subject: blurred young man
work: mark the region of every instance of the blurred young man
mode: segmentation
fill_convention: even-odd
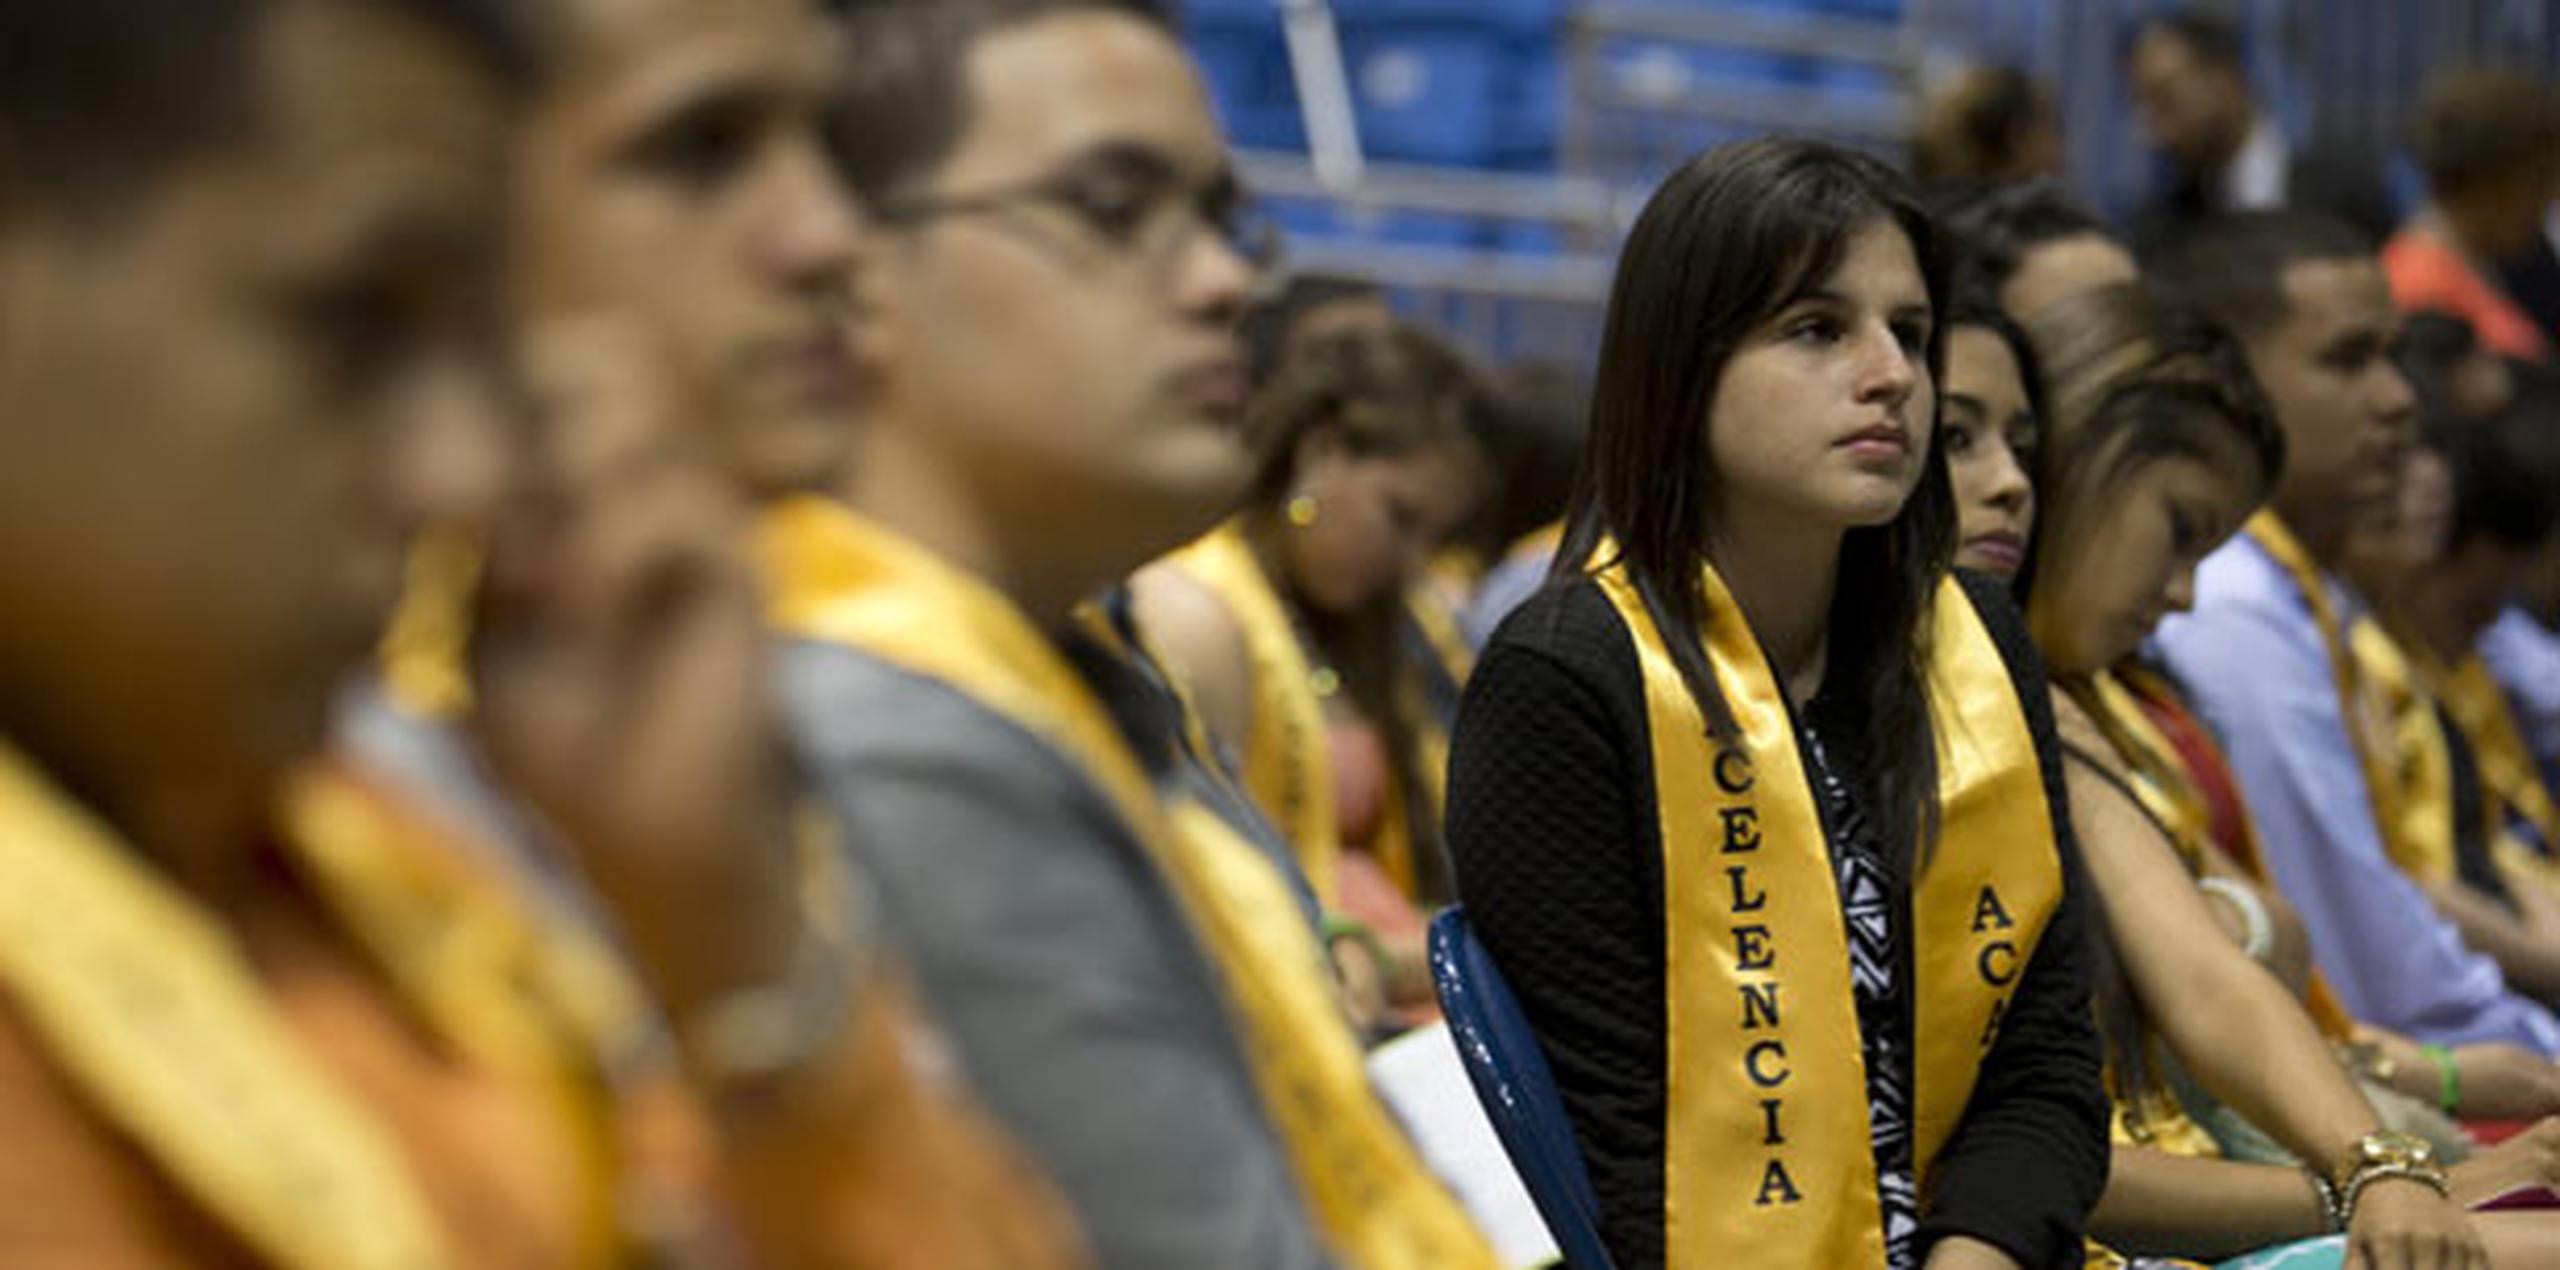
[[[2305,922],[2318,963],[2352,1015],[2432,1042],[2511,1042],[2548,1057],[2560,1054],[2560,1020],[2509,989],[2495,964],[2471,951],[2405,873],[2397,779],[2346,640],[2360,603],[2337,579],[2358,524],[2387,516],[2415,419],[2415,396],[2389,356],[2398,324],[2382,274],[2361,234],[2342,224],[2296,213],[2251,213],[2203,229],[2165,264],[2164,274],[2241,337],[2286,433],[2288,464],[2269,509],[2199,569],[2193,613],[2164,622],[2158,641],[2172,669],[2225,742],[2278,883]]]
[[[13,1145],[0,1169],[0,1262],[13,1266],[525,1267],[682,1264],[716,1246],[771,1265],[1051,1266],[1060,1259],[984,1200],[1013,1193],[946,1166],[988,1158],[932,1099],[912,1097],[902,1034],[855,956],[843,886],[809,887],[832,911],[804,916],[801,893],[751,852],[766,836],[759,733],[692,734],[676,766],[664,721],[727,721],[688,696],[695,673],[758,641],[752,595],[700,548],[699,515],[640,516],[608,493],[681,494],[621,339],[544,322],[522,352],[545,417],[530,435],[501,406],[505,125],[537,77],[502,8],[445,0],[101,0],[0,10],[0,843],[0,1115]],[[370,647],[421,525],[482,529],[505,507],[510,526],[485,614],[482,720],[504,769],[566,831],[630,939],[708,1110],[709,1143],[650,1134],[696,1122],[632,1105],[610,1066],[640,990],[458,836],[441,809],[378,772],[321,756],[329,696]],[[705,1237],[724,1196],[737,1200],[736,1239]]]
[[[1115,1267],[1487,1266],[1492,1256],[1371,1095],[1283,853],[1188,752],[1181,708],[1126,648],[1125,622],[1078,609],[1138,565],[1204,532],[1241,494],[1251,467],[1238,433],[1247,375],[1234,328],[1254,272],[1236,232],[1239,192],[1198,78],[1161,14],[1128,0],[892,0],[855,7],[838,156],[882,230],[857,288],[854,345],[867,397],[850,462],[823,496],[778,501],[764,521],[765,574],[789,649],[784,693],[805,764],[826,787],[880,883],[886,915],[975,1086],[1066,1191],[1106,1264]]]
[[[0,7],[0,843],[0,1118],[11,1146],[0,1166],[0,1263],[25,1267],[561,1265],[593,1246],[582,1120],[552,1100],[545,1046],[514,1050],[515,1067],[452,1037],[342,914],[309,824],[275,814],[286,774],[320,746],[332,687],[363,654],[398,582],[405,458],[426,443],[489,446],[498,422],[489,317],[508,98],[530,69],[492,6],[448,0],[92,0]],[[447,487],[448,507],[486,506],[486,482]]]
[[[2135,220],[2132,239],[2146,257],[2173,247],[2179,238],[2217,215],[2250,210],[2298,209],[2341,218],[2376,245],[2395,228],[2392,204],[2381,183],[2381,158],[2361,148],[2325,143],[2298,149],[2256,101],[2250,85],[2241,33],[2228,19],[2191,9],[2151,14],[2135,22],[2125,46],[2124,67],[2140,129],[2166,164],[2167,184]]]
[[[611,845],[585,853],[586,874],[656,986],[715,1123],[727,1206],[760,1259],[786,1265],[1052,1267],[1082,1259],[1064,1208],[936,1071],[900,966],[878,948],[863,879],[834,879],[850,908],[816,918],[848,925],[826,941],[806,938],[801,911],[830,895],[825,875],[842,838],[789,772],[747,537],[752,501],[829,477],[847,455],[855,396],[841,329],[860,238],[859,219],[823,155],[817,124],[834,71],[832,33],[804,0],[550,0],[554,70],[528,108],[515,152],[508,309],[528,365],[551,477],[495,549],[493,595],[475,645],[480,704],[472,725],[507,778],[574,841]]]

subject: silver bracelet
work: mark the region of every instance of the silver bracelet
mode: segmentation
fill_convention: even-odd
[[[2321,1212],[2325,1234],[2341,1233],[2346,1229],[2348,1217],[2347,1208],[2336,1185],[2327,1177],[2316,1169],[2306,1165],[2301,1170],[2313,1187]]]
[[[2244,928],[2244,949],[2251,959],[2264,963],[2273,952],[2274,938],[2273,921],[2264,901],[2253,889],[2232,879],[2220,877],[2204,877],[2195,883],[2201,892],[2223,899],[2239,912]]]

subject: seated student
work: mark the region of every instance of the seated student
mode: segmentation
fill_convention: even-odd
[[[1945,320],[1946,368],[1940,395],[1940,426],[1957,513],[1956,566],[2005,580],[2020,577],[2028,562],[2037,507],[2032,476],[2041,442],[2041,421],[2047,414],[2043,377],[2025,332],[2006,313],[1969,287],[1959,284]]]
[[[2356,575],[2376,606],[2350,633],[2361,680],[2373,692],[2393,742],[2395,798],[2403,818],[2395,857],[2474,946],[2496,958],[2510,982],[2549,1001],[2560,997],[2560,892],[2548,861],[2560,834],[2560,808],[2529,755],[2502,693],[2475,651],[2480,636],[2496,618],[2560,517],[2547,489],[2560,473],[2538,467],[2513,422],[2492,422],[2429,428],[2427,443],[2412,453],[2406,487],[2427,497],[2405,497],[2396,542],[2370,551]]]
[[[854,12],[833,151],[880,229],[857,282],[849,338],[869,393],[847,462],[825,485],[767,506],[760,535],[796,748],[877,878],[885,917],[972,1084],[1062,1187],[1108,1267],[1490,1267],[1493,1255],[1372,1095],[1284,849],[1185,750],[1184,711],[1128,644],[1124,611],[1090,624],[1078,611],[1142,563],[1202,534],[1243,492],[1251,467],[1241,436],[1246,390],[1235,324],[1254,274],[1237,232],[1238,190],[1200,81],[1159,13],[1114,0],[887,0]]]
[[[1936,228],[1901,177],[1871,160],[1812,142],[1758,141],[1711,152],[1673,174],[1634,226],[1612,296],[1584,469],[1553,585],[1506,620],[1470,684],[1453,745],[1450,835],[1464,905],[1537,1027],[1589,1162],[1612,1254],[1632,1266],[2077,1266],[2082,1220],[2104,1182],[2105,1102],[2088,1002],[2085,888],[2059,807],[2061,777],[2042,686],[2017,617],[1994,585],[1949,580],[1954,513],[1934,417],[1945,273]]]
[[[550,0],[547,75],[516,132],[508,296],[523,343],[540,359],[535,386],[553,448],[577,457],[583,478],[549,491],[573,511],[577,531],[551,541],[499,540],[498,571],[531,558],[559,593],[546,616],[577,624],[589,613],[634,610],[653,639],[620,659],[655,668],[649,684],[582,673],[577,664],[519,654],[520,630],[479,631],[477,708],[464,718],[512,787],[472,789],[476,767],[420,783],[414,763],[390,770],[432,793],[490,804],[521,792],[552,826],[620,845],[624,868],[591,870],[630,949],[681,982],[709,950],[769,947],[766,930],[707,926],[723,890],[790,889],[792,880],[748,872],[758,859],[789,865],[792,826],[818,810],[784,767],[749,549],[747,501],[721,487],[730,480],[752,494],[811,479],[850,447],[851,375],[838,333],[845,284],[861,243],[858,216],[829,168],[818,130],[834,68],[806,0]],[[824,1115],[820,1148],[773,1142],[730,1190],[738,1221],[798,1241],[768,1254],[791,1264],[1055,1264],[1080,1260],[1080,1239],[1062,1203],[941,1072],[918,1060],[930,1037],[895,957],[869,929],[835,954],[867,1040],[863,1083],[813,1101],[806,1088],[738,1072],[761,1123],[790,1125]],[[768,1005],[765,1046],[775,1057],[822,1046],[823,1034],[774,1035]],[[726,112],[712,136],[691,135],[704,110]],[[752,1117],[732,1133],[769,1135]],[[653,859],[662,877],[629,866]]]
[[[1947,212],[1947,222],[2002,307],[2022,322],[2060,298],[2093,288],[2135,279],[2140,273],[2133,254],[2109,230],[2105,223],[2050,181],[1984,192],[1954,204]]]
[[[2176,246],[2183,236],[2213,218],[2248,211],[2295,209],[2356,226],[2369,246],[2388,235],[2397,216],[2382,179],[2383,159],[2361,137],[2317,135],[2300,146],[2257,101],[2250,79],[2244,31],[2233,19],[2198,5],[2148,8],[2135,16],[2123,32],[2121,66],[2140,130],[2161,161],[2161,184],[2133,220],[2131,239],[2146,261]]]
[[[1199,710],[1212,736],[1237,756],[1247,789],[1287,837],[1322,906],[1374,933],[1388,963],[1356,971],[1355,981],[1384,989],[1371,1012],[1429,1010],[1432,996],[1424,950],[1425,912],[1451,898],[1439,827],[1448,720],[1456,699],[1456,679],[1415,632],[1407,597],[1433,552],[1466,521],[1490,476],[1474,424],[1480,393],[1465,362],[1435,339],[1411,327],[1317,340],[1277,374],[1247,414],[1247,436],[1261,464],[1243,510],[1225,526],[1140,573],[1132,588],[1141,627]]]
[[[2289,461],[2265,510],[2198,569],[2194,612],[2163,621],[2156,638],[2169,666],[2225,745],[2275,880],[2304,921],[2318,965],[2351,1016],[2437,1044],[2505,1040],[2547,1057],[2560,1055],[2560,1019],[2508,987],[2494,963],[2472,951],[2392,862],[2384,827],[2396,823],[2375,773],[2380,755],[2355,687],[2344,615],[2351,598],[2335,579],[2358,521],[2382,513],[2396,493],[2396,467],[2415,414],[2412,393],[2387,354],[2398,323],[2379,269],[2355,230],[2300,213],[2250,213],[2199,231],[2166,265],[2166,277],[2239,338],[2285,432]]]
[[[2216,1257],[2341,1229],[2370,1265],[2469,1264],[2477,1242],[2442,1196],[2450,1185],[2423,1140],[2385,1132],[2311,1019],[2277,980],[2217,932],[2193,873],[2204,857],[2207,814],[2183,779],[2159,771],[2164,743],[2115,674],[2162,611],[2185,604],[2194,563],[2238,526],[2280,471],[2284,443],[2234,341],[2199,316],[2134,285],[2091,292],[2045,310],[2032,326],[2055,404],[2043,476],[2054,507],[2028,583],[2028,622],[2055,682],[2055,710],[2069,764],[2072,812],[2120,974],[2100,989],[2117,1105],[2118,1146],[2106,1196],[2091,1219],[2095,1238],[2139,1251]],[[2168,1052],[2214,1097],[2246,1111],[2312,1168],[2208,1164],[2222,1152],[2183,1115],[2157,1070]],[[2517,1246],[2512,1264],[2536,1264],[2547,1244]]]
[[[2525,569],[2512,604],[2481,637],[2479,653],[2507,694],[2525,744],[2546,781],[2560,789],[2560,536],[2555,536]],[[2560,443],[2560,387],[2547,381],[2520,388],[2512,406],[2523,437],[2538,453]],[[2551,463],[2543,453],[2536,462]]]
[[[2540,325],[2505,290],[2498,267],[2541,249],[2545,216],[2560,192],[2560,92],[2529,72],[2473,68],[2444,74],[2430,85],[2414,126],[2415,148],[2429,185],[2429,203],[2383,247],[2382,262],[2395,300],[2405,311],[2440,310],[2461,316],[2476,329],[2483,345],[2501,355],[2525,361],[2549,361],[2560,344],[2560,330]]]
[[[753,889],[753,866],[690,850],[684,862],[733,885],[670,903],[657,840],[577,840],[581,858],[651,937],[641,963],[710,1114],[708,1158],[661,1160],[633,1133],[597,1044],[631,992],[478,863],[434,810],[321,753],[333,686],[360,664],[398,583],[399,544],[428,510],[468,525],[487,515],[530,456],[508,450],[491,350],[506,119],[532,58],[495,9],[461,3],[207,0],[180,6],[99,1],[0,10],[0,144],[11,174],[0,219],[0,610],[0,835],[8,843],[0,951],[0,1114],[12,1144],[0,1169],[0,1261],[12,1266],[538,1267],[659,1264],[704,1253],[685,1217],[790,1162],[824,1192],[861,1173],[855,1131],[910,1135],[929,1121],[872,1116],[891,1015],[855,1000],[825,922]],[[770,1264],[920,1264],[899,1244],[847,1240],[832,1205],[813,1205],[794,1228],[748,1219],[738,1252]],[[666,629],[615,613],[571,647],[515,624],[560,595],[548,580],[491,596],[496,624],[639,691],[666,685],[593,654]],[[736,1003],[792,998],[801,1049],[785,1064],[753,1061],[725,1021]],[[542,427],[552,458],[594,453],[596,415],[574,410]],[[962,1265],[1056,1265],[984,1246]],[[548,462],[583,494],[592,469]],[[155,351],[150,375],[133,374],[135,340]]]
[[[2226,760],[2169,680],[2148,668],[2127,660],[2104,671],[2110,701],[2140,711],[2123,731],[2148,743],[2140,759],[2145,784],[2162,786],[2196,822],[2177,842],[2209,906],[2227,931],[2299,995],[2329,1040],[2367,1058],[2361,1065],[2368,1079],[2433,1107],[2450,1080],[2454,1090],[2453,1114],[2489,1120],[2524,1120],[2560,1112],[2560,1067],[2509,1045],[2474,1045],[2429,1052],[2414,1041],[2353,1023],[2312,968],[2299,919],[2272,886]],[[2027,335],[1994,311],[1988,315],[1959,288],[1951,313],[1942,415],[1958,512],[1958,565],[2010,580],[2028,576],[2022,565],[2039,553],[2036,494],[2022,470],[2037,468],[2048,392]]]

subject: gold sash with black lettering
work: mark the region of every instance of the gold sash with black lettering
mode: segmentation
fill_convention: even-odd
[[[454,1264],[394,1137],[310,1055],[276,1010],[231,932],[2,743],[0,747],[0,982],[71,1082],[193,1201],[269,1264],[294,1270],[424,1270]],[[496,884],[475,877],[457,846],[427,838],[383,792],[348,771],[324,765],[305,772],[288,787],[280,815],[287,839],[342,919],[445,1042],[556,1106],[583,1153],[580,1265],[609,1265],[618,1252],[606,1110],[591,1067],[592,1036],[619,1025],[635,1011],[616,972],[547,938]]]
[[[1664,861],[1669,1083],[1665,1212],[1668,1264],[1681,1270],[1881,1267],[1884,1252],[1867,1092],[1842,905],[1826,834],[1798,751],[1791,711],[1740,611],[1712,570],[1705,571],[1703,643],[1739,733],[1729,745],[1715,741],[1611,545],[1602,544],[1596,578],[1633,635],[1644,676]],[[1909,911],[1916,1006],[1914,1161],[1921,1186],[1963,1111],[2012,993],[2062,895],[2061,869],[2037,753],[2005,662],[1960,587],[1947,580],[1933,605],[1931,694],[1940,756],[1941,836]]]
[[[849,647],[946,684],[1035,735],[1076,766],[1105,797],[1160,869],[1213,960],[1266,1111],[1291,1160],[1295,1178],[1332,1253],[1353,1270],[1489,1269],[1497,1264],[1491,1248],[1425,1166],[1371,1091],[1358,1047],[1335,1007],[1324,959],[1278,869],[1205,807],[1166,803],[1103,704],[1046,635],[1000,594],[907,541],[824,499],[798,498],[772,506],[760,527],[760,559],[775,626],[790,634]]]

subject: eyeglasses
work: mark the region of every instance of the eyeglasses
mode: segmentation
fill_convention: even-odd
[[[1226,172],[1208,183],[1187,183],[1164,156],[1146,148],[1122,145],[1100,149],[1049,175],[1016,185],[971,194],[892,196],[873,208],[876,221],[889,226],[908,226],[962,216],[1001,216],[1026,208],[1048,208],[1064,214],[1087,235],[1155,280],[1167,279],[1203,231],[1212,234],[1257,272],[1270,268],[1278,256],[1279,238],[1275,225]]]

